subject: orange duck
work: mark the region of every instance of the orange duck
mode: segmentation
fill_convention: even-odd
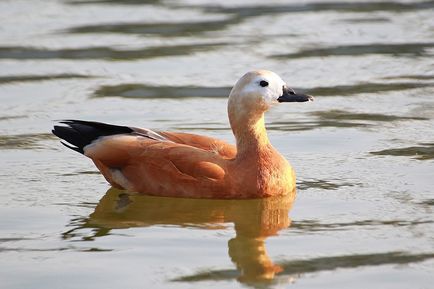
[[[314,100],[310,95],[297,94],[287,86],[278,75],[270,71],[260,70],[247,73],[237,82],[231,91],[228,102],[228,113],[230,124],[236,139],[236,146],[214,138],[194,134],[162,131],[153,131],[149,129],[112,125],[103,123],[77,120],[60,121],[67,126],[55,126],[51,132],[68,143],[61,142],[66,146],[92,159],[96,166],[111,185],[117,188],[150,195],[176,197],[234,199],[257,198],[289,194],[295,190],[295,174],[289,163],[269,142],[264,123],[264,114],[271,106],[284,102],[302,102]]]

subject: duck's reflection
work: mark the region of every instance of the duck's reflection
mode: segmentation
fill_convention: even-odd
[[[199,227],[205,229],[224,229],[227,223],[234,223],[236,236],[228,242],[229,256],[236,266],[240,275],[238,279],[242,282],[249,282],[270,280],[274,278],[275,274],[281,271],[281,267],[273,263],[266,251],[265,242],[267,237],[275,235],[282,229],[289,227],[290,221],[288,214],[295,196],[295,192],[287,196],[262,199],[242,200],[217,200],[195,199],[168,198],[137,195],[130,195],[115,189],[110,189],[100,201],[93,212],[87,219],[79,221],[73,229],[63,234],[64,238],[71,238],[76,237],[79,230],[85,228],[92,228],[94,232],[92,236],[82,238],[87,240],[106,235],[113,229],[150,226],[157,225],[174,225],[184,227]]]

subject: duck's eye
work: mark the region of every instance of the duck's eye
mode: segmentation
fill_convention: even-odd
[[[261,87],[265,87],[269,85],[270,84],[266,81],[262,80],[261,82],[260,80],[260,85]]]

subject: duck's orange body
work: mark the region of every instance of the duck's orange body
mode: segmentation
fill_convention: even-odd
[[[107,136],[85,149],[85,155],[91,158],[110,184],[116,187],[152,195],[166,196],[216,198],[244,198],[265,197],[273,195],[282,195],[290,192],[294,189],[295,179],[291,168],[287,162],[271,145],[267,144],[262,147],[253,148],[243,156],[237,157],[236,148],[231,145],[215,139],[188,134],[172,133],[160,133],[167,137],[168,141],[152,140],[140,136],[128,135]]]
[[[269,142],[264,125],[264,113],[269,107],[266,99],[256,96],[258,92],[248,90],[250,84],[266,79],[269,91],[273,89],[268,83],[277,82],[275,74],[267,71],[257,71],[246,74],[237,84],[232,91],[229,99],[228,110],[230,122],[237,142],[236,146],[217,139],[193,134],[169,132],[160,132],[143,129],[115,126],[95,122],[75,121],[63,121],[69,126],[56,126],[53,133],[75,146],[67,146],[91,158],[108,182],[114,187],[156,196],[204,198],[258,198],[291,193],[295,188],[295,174],[286,159],[277,152]],[[283,97],[285,90],[281,83],[277,83],[276,93],[277,97]],[[310,99],[307,95],[305,100],[301,100],[302,95],[293,94],[301,99],[295,101],[305,101]]]

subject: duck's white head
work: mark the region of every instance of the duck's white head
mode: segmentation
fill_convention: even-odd
[[[282,102],[299,102],[312,101],[314,97],[303,94],[296,94],[293,89],[289,88],[286,84],[276,73],[265,70],[256,70],[247,73],[236,83],[231,92],[229,98],[229,106],[234,106],[239,110],[260,111],[265,112],[272,106]]]

